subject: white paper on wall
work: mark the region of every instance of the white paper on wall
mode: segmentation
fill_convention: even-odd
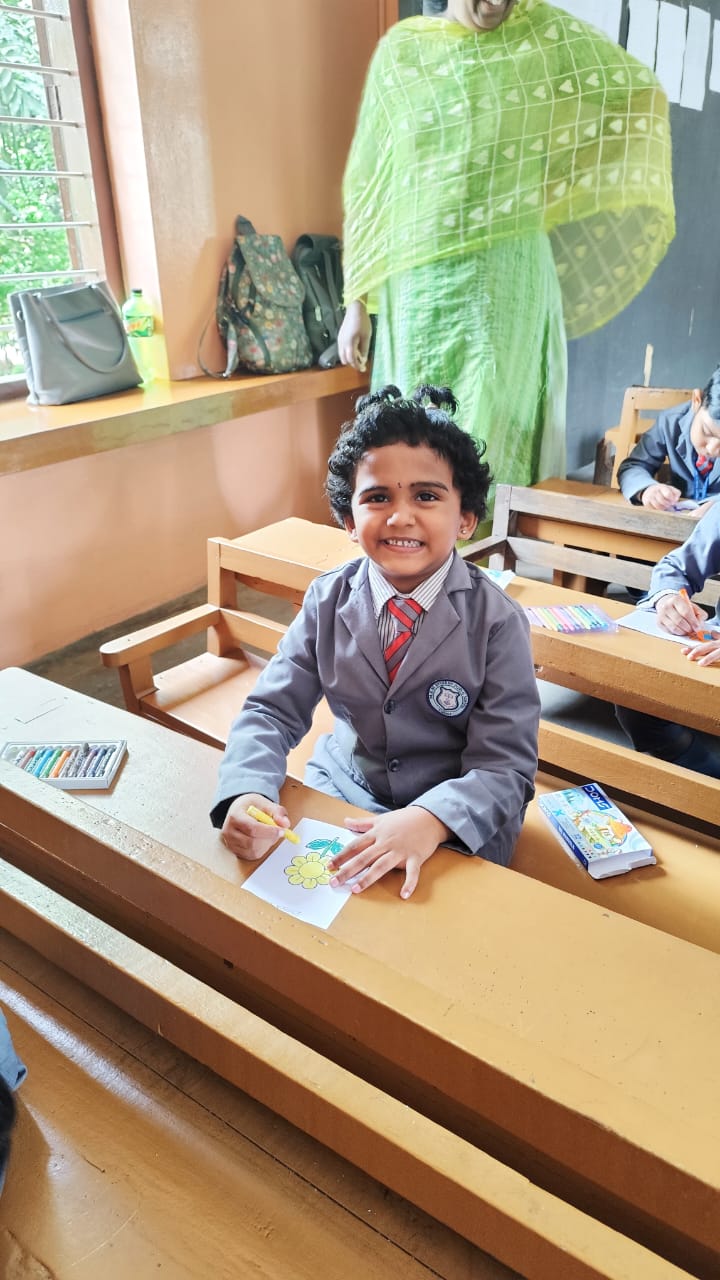
[[[596,27],[617,43],[619,38],[622,6],[622,0],[560,0],[558,7]]]
[[[715,92],[720,92],[720,21],[715,20],[713,26],[713,50],[709,82],[709,89]]]
[[[707,66],[710,42],[710,14],[696,6],[689,6],[686,43],[680,100],[682,106],[701,111],[704,104]]]
[[[685,10],[667,0],[661,0],[658,21],[658,34],[655,70],[670,102],[679,102],[681,92],[683,63],[685,54],[687,14]]]
[[[630,0],[627,51],[650,68],[654,70],[656,54],[659,7],[659,0]]]

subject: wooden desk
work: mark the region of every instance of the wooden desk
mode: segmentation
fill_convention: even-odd
[[[717,1165],[720,1113],[717,1079],[720,957],[532,879],[442,850],[428,865],[413,903],[401,904],[394,876],[347,904],[327,933],[300,925],[238,890],[249,869],[224,850],[206,818],[219,755],[213,749],[24,673],[10,670],[0,676],[3,733],[11,738],[53,733],[127,736],[131,752],[112,792],[84,798],[62,794],[3,765],[0,831],[7,857],[123,927],[224,992],[260,1011],[345,1067],[350,1066],[411,1106],[514,1164],[555,1191],[610,1219],[710,1277],[710,1256],[720,1249],[720,1172]],[[337,822],[350,808],[289,782],[283,795],[294,822],[305,812]],[[567,858],[541,820],[532,818],[521,839],[544,842],[549,857]]]
[[[629,528],[626,532],[601,528],[592,523],[582,527],[582,544],[577,543],[578,526],[565,524],[560,517],[556,520],[543,516],[524,514],[518,518],[518,533],[563,545],[580,545],[589,550],[656,563],[663,556],[687,539],[696,527],[696,522],[683,512],[672,513],[673,520],[677,522],[677,538],[666,542],[659,539],[644,539],[642,533],[643,508],[631,506],[617,488],[557,478],[549,478],[533,487],[543,491],[596,500],[627,512]]]
[[[710,733],[720,733],[720,667],[703,668],[685,658],[679,644],[649,636],[624,628],[616,632],[560,633],[533,626],[531,630],[533,654],[539,677],[589,695],[682,723]],[[599,604],[596,596],[517,576],[508,586],[508,593],[524,606],[558,604]],[[603,598],[600,606],[611,618],[619,618],[631,611],[627,604]]]
[[[340,365],[330,370],[315,368],[286,374],[242,376],[225,381],[203,377],[173,382],[156,381],[146,388],[132,389],[119,394],[61,406],[29,406],[24,399],[0,403],[0,476],[151,440],[176,433],[212,425],[259,412],[345,392],[355,394],[367,388],[367,375]]]

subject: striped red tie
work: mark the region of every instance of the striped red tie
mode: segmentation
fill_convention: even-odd
[[[696,469],[700,475],[705,476],[711,471],[714,465],[714,459],[702,454],[698,454],[696,462]]]
[[[423,612],[422,606],[410,597],[401,597],[397,596],[390,599],[387,604],[388,611],[395,618],[397,625],[396,633],[384,650],[384,657],[390,683],[392,683],[413,637],[413,627],[417,619]]]

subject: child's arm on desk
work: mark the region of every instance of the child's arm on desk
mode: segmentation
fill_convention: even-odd
[[[340,853],[329,861],[328,868],[336,873],[331,882],[335,887],[354,877],[353,893],[360,893],[392,869],[403,868],[406,874],[399,896],[408,899],[417,886],[421,868],[441,844],[451,836],[449,829],[435,816],[418,805],[411,805],[405,808],[379,815],[370,819],[345,819],[345,826],[361,834]]]
[[[261,859],[291,825],[284,807],[257,793],[246,793],[235,798],[227,811],[221,834],[224,843],[237,857],[253,861]],[[266,815],[269,821],[265,822],[251,814],[253,809]]]

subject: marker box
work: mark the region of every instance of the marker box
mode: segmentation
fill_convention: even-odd
[[[74,790],[97,790],[109,788],[127,752],[126,740],[98,740],[86,741],[76,740],[61,742],[44,742],[20,741],[6,742],[0,749],[0,760],[14,764],[28,774],[59,788]]]
[[[538,796],[538,805],[568,851],[596,880],[626,872],[656,862],[651,846],[597,783],[590,782],[583,785]]]

